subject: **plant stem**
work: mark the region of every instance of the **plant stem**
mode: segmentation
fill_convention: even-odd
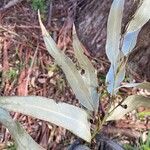
[[[113,99],[114,99],[113,95],[111,98],[111,100],[107,109],[106,108],[106,112],[104,117],[101,122],[101,119],[99,119],[97,124],[98,124],[97,128],[95,130],[92,135],[92,139],[95,137],[98,132],[100,132],[100,131],[105,123],[107,118],[109,115],[110,114],[109,111],[111,107]],[[99,116],[99,118],[100,118],[100,117]]]

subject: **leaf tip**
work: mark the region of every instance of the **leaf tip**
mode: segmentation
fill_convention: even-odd
[[[46,29],[42,22],[40,12],[38,8],[38,18],[40,26],[42,31],[42,35],[45,36],[49,36],[49,34]]]

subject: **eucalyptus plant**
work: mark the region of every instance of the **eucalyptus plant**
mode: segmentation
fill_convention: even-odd
[[[146,82],[140,83],[128,83],[122,86],[121,84],[125,77],[125,70],[128,57],[131,52],[135,46],[139,32],[144,24],[149,21],[150,17],[149,8],[150,4],[150,0],[143,0],[138,8],[131,21],[127,24],[126,30],[124,34],[121,33],[121,28],[124,5],[125,0],[114,0],[111,7],[108,19],[107,29],[106,52],[108,58],[111,64],[110,68],[106,76],[106,81],[107,89],[110,94],[108,95],[110,98],[108,106],[104,116],[101,120],[99,112],[100,95],[97,91],[98,83],[97,72],[88,58],[84,53],[84,48],[78,38],[74,26],[73,29],[73,43],[74,53],[80,66],[77,68],[70,58],[65,55],[65,53],[58,48],[55,42],[49,34],[42,22],[40,17],[40,13],[38,12],[40,26],[42,31],[43,38],[47,49],[50,54],[58,65],[63,71],[70,86],[72,90],[82,107],[80,108],[69,104],[63,103],[56,103],[53,99],[49,99],[44,97],[36,96],[25,96],[27,97],[14,96],[0,97],[0,121],[10,132],[15,141],[18,150],[28,150],[32,148],[34,150],[42,150],[43,148],[36,143],[26,132],[21,126],[18,122],[14,121],[9,114],[8,111],[12,111],[22,113],[45,121],[50,122],[67,129],[79,137],[88,142],[91,142],[92,138],[101,130],[103,125],[108,121],[113,120],[117,120],[121,119],[124,115],[133,110],[141,106],[150,107],[150,98],[145,96],[137,95],[133,95],[129,96],[120,103],[116,104],[115,100],[118,90],[122,87],[135,87],[145,89],[150,91],[150,83]],[[97,120],[96,124],[96,128],[92,132],[92,136],[91,131],[89,119],[93,118],[93,114],[97,115],[100,119]],[[80,72],[84,69],[84,73]]]

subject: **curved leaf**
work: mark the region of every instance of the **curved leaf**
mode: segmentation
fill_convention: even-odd
[[[94,105],[92,100],[91,99],[89,91],[87,86],[84,82],[80,74],[73,63],[63,52],[58,49],[56,44],[54,40],[51,37],[45,28],[40,18],[40,13],[39,16],[39,22],[41,27],[44,40],[46,47],[51,56],[55,59],[56,63],[60,66],[64,73],[71,87],[77,98],[83,106],[92,111],[94,111]]]
[[[123,12],[124,4],[124,0],[113,0],[109,14],[107,26],[107,31],[106,48],[106,53],[108,58],[112,64],[115,64],[116,60],[117,61],[119,54],[119,50],[121,35],[121,25]]]
[[[81,67],[85,72],[82,76],[83,76],[84,82],[89,90],[90,96],[91,96],[92,104],[94,105],[94,109],[96,110],[98,109],[99,99],[99,94],[97,92],[98,82],[97,78],[96,71],[92,64],[86,55],[84,55],[84,49],[85,49],[81,42],[80,42],[78,38],[75,30],[75,25],[73,28],[73,46],[76,58],[77,58],[79,63]]]
[[[56,103],[54,100],[42,97],[36,96],[31,96],[23,97],[13,96],[11,97],[0,97],[0,107],[1,107],[10,111],[12,111],[22,113],[31,116],[53,123],[57,125],[65,128],[69,130],[80,137],[89,142],[90,142],[91,139],[90,128],[87,118],[88,117],[86,112],[83,110],[75,106],[64,103]]]
[[[138,29],[142,28],[143,25],[149,21],[150,17],[149,9],[150,5],[150,0],[143,0],[142,4],[141,5],[137,10],[133,18],[129,24],[127,31],[128,33],[131,32],[137,31]]]
[[[142,106],[145,107],[150,107],[150,98],[139,95],[133,95],[128,97],[127,97],[122,104],[122,106],[119,106],[111,113],[107,119],[107,121],[113,120],[117,120],[121,119],[124,115],[131,111],[136,109]],[[128,108],[121,107],[124,106],[125,106]],[[112,107],[112,109],[110,111],[114,109]]]
[[[0,109],[0,121],[7,129],[8,127],[8,129],[13,137],[14,138],[17,149],[18,150],[28,150],[32,148],[32,150],[44,150],[41,146],[36,143],[28,133],[27,135],[27,132],[21,127],[19,123],[14,121],[11,117],[7,111],[1,108]]]

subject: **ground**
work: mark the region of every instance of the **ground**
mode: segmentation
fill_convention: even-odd
[[[62,71],[54,62],[54,61],[48,53],[45,47],[38,21],[36,5],[30,1],[23,1],[9,8],[1,10],[0,15],[0,86],[0,96],[9,96],[16,95],[20,96],[35,95],[44,96],[53,99],[57,101],[61,101],[76,105],[78,105],[78,102],[68,84]],[[36,141],[46,149],[64,149],[78,137],[74,136],[74,135],[62,128],[34,118],[16,113],[10,112],[14,119],[18,120],[32,137]],[[65,8],[65,3],[62,1],[55,1],[53,5],[52,17],[50,11],[49,2],[48,2],[40,6],[42,13],[42,19],[48,30],[58,44],[58,47],[65,49],[66,54],[73,58],[73,52],[71,44],[71,40],[67,37],[62,38],[63,26],[67,16]],[[133,112],[126,116],[121,122],[117,122],[111,126],[111,130],[107,131],[113,138],[117,138],[126,141],[130,143],[131,139],[136,143],[138,138],[143,134],[139,133],[146,133],[150,129],[150,125],[148,121],[148,117],[140,120],[137,116],[136,112]],[[90,58],[94,65],[98,70],[99,85],[103,85],[107,68],[109,65],[109,61],[104,59],[100,61],[94,59],[91,56]],[[7,129],[0,125],[0,149],[5,149],[13,141]],[[130,95],[138,91],[134,89],[129,90],[124,89],[121,92],[125,95]],[[7,4],[7,1],[0,3],[1,8]],[[98,89],[104,92],[103,86]],[[122,135],[123,139],[117,136]],[[61,40],[65,38],[65,43]],[[104,95],[103,100],[107,99]],[[99,62],[103,62],[100,65]],[[133,130],[132,128],[136,126]]]

